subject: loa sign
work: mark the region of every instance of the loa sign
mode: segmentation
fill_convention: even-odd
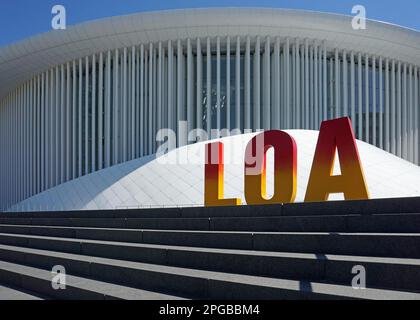
[[[330,194],[337,193],[343,193],[346,200],[368,199],[369,195],[350,119],[346,117],[322,122],[305,197],[305,202],[327,201]],[[248,205],[291,203],[295,201],[297,178],[297,146],[293,137],[281,130],[270,130],[258,134],[249,141],[246,147],[244,159],[244,195]],[[204,197],[205,206],[229,206],[241,204],[241,199],[237,198],[224,199],[224,160],[223,153],[224,147],[222,141],[206,144],[206,152]],[[271,147],[274,151],[274,195],[269,199],[266,190],[266,158],[267,152]],[[338,152],[341,175],[333,175],[333,171],[336,152]]]

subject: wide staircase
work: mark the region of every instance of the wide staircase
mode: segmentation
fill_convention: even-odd
[[[0,213],[0,299],[406,299],[420,299],[420,198],[379,200],[214,208],[179,208],[104,211]],[[66,289],[53,289],[52,282],[54,266],[63,266],[66,271]],[[366,270],[366,289],[352,288],[352,280],[360,274],[353,273],[355,265],[357,270]]]

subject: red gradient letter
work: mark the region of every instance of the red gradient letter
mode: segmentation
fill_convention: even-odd
[[[245,197],[248,204],[266,204],[289,203],[294,201],[296,194],[297,156],[297,150],[295,141],[290,135],[285,132],[277,130],[270,130],[257,135],[247,144],[245,155]],[[270,148],[274,148],[274,193],[271,199],[267,198],[266,187],[266,153]]]
[[[346,200],[368,199],[369,196],[362,167],[360,160],[355,138],[350,119],[347,117],[322,122],[315,153],[307,189],[305,199],[306,202],[326,201],[331,193],[343,193]],[[333,176],[333,172],[336,150],[336,148],[339,156],[341,175]]]
[[[224,150],[222,142],[214,142],[206,145],[205,164],[205,183],[204,190],[205,194],[204,201],[205,206],[233,206],[241,204],[241,199],[234,198],[232,199],[224,199],[224,163],[223,150]]]

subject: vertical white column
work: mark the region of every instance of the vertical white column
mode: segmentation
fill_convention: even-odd
[[[12,103],[14,124],[13,144],[14,158],[14,189],[13,191],[14,195],[13,200],[13,204],[18,203],[19,193],[19,186],[20,174],[19,169],[20,165],[19,149],[19,140],[20,140],[18,132],[19,122],[19,90],[18,88],[14,90]],[[42,79],[42,74],[39,78],[39,102],[41,99],[42,90],[41,92]],[[40,129],[39,134],[39,160],[41,157],[41,135],[42,133]],[[42,119],[41,114],[41,104],[39,104],[38,109],[40,116],[38,124],[40,128]],[[39,162],[39,172],[41,173],[42,168],[41,166],[41,162]],[[40,173],[39,187],[41,185],[41,180],[42,178]]]
[[[318,124],[320,124],[323,120],[323,114],[322,116],[323,110],[323,85],[322,87],[323,82],[322,77],[323,73],[322,60],[323,49],[321,43],[318,47],[318,57],[317,66],[319,71],[318,72],[318,104],[319,108],[318,117]]]
[[[414,163],[415,162],[414,155],[414,112],[413,108],[414,98],[414,90],[413,65],[410,64],[408,67],[408,80],[407,78],[408,84],[408,101],[407,120],[407,124],[408,156],[410,161]]]
[[[26,179],[25,184],[25,198],[28,198],[30,195],[30,178],[32,174],[31,167],[32,160],[30,156],[31,140],[31,121],[30,114],[31,106],[30,102],[31,86],[31,82],[27,81],[25,85],[25,115],[26,113],[25,121],[25,154],[26,162],[25,175]],[[4,130],[6,130],[7,123],[6,112],[5,114],[6,102],[3,106],[4,126]],[[3,153],[5,158],[4,159],[3,170],[7,171],[6,162],[6,153]],[[50,69],[50,84],[52,81],[53,69]],[[51,112],[50,121],[50,125],[56,120],[52,118],[53,114]],[[50,167],[54,168],[53,167],[53,158],[51,155],[50,160]],[[51,99],[51,110],[54,102]],[[51,85],[50,94],[52,94],[53,90]],[[50,139],[51,139],[55,132],[52,132]],[[4,136],[6,139],[6,132],[4,132]],[[52,152],[52,143],[50,151]],[[49,185],[52,186],[52,180]],[[7,150],[5,145],[4,150]],[[3,173],[6,175],[6,172]]]
[[[51,69],[51,77],[50,81],[51,89],[51,115],[50,119],[51,123],[50,133],[51,137],[51,153],[50,157],[51,175],[51,187],[56,185],[57,178],[56,172],[57,174],[56,164],[57,166],[56,147],[56,142],[57,136],[56,127],[58,123],[57,120],[57,106],[58,108],[57,99],[57,75],[56,73],[57,67]],[[30,138],[32,137],[28,136],[29,150],[31,147]],[[29,105],[28,106],[30,109],[30,103],[31,99],[29,95],[28,100]],[[28,168],[29,172],[31,173],[31,169],[29,165]],[[29,134],[30,134],[30,130],[28,130]],[[30,95],[30,89],[29,92]]]
[[[152,81],[153,85],[152,94],[152,102],[153,108],[151,109],[152,111],[152,134],[150,137],[151,153],[154,153],[156,150],[156,140],[157,112],[156,113],[157,106],[157,75],[157,48],[153,48],[152,53]],[[185,114],[185,98],[183,95],[183,100],[184,112]],[[184,72],[183,70],[183,78],[185,76]],[[184,70],[184,60],[183,63],[183,69]],[[185,115],[183,119],[186,119]]]
[[[196,128],[198,129],[202,129],[203,127],[203,112],[202,83],[202,55],[201,42],[200,38],[197,38],[197,68],[196,73],[197,71],[197,77],[196,81],[197,85],[196,100],[196,109],[197,107],[196,116]]]
[[[149,153],[148,147],[149,135],[149,126],[148,107],[149,101],[148,96],[149,94],[148,87],[149,71],[148,66],[149,56],[147,44],[144,47],[144,69],[143,67],[144,72],[143,87],[144,87],[143,92],[144,96],[143,107],[143,144],[142,142],[143,147],[144,155],[148,155]],[[172,120],[174,124],[176,121],[176,114],[175,111]],[[176,81],[173,80],[174,86],[176,86]],[[174,103],[174,109],[176,106]]]
[[[136,60],[136,49],[134,45],[131,48],[131,114],[131,119],[129,119],[131,123],[130,130],[131,130],[130,134],[131,138],[130,140],[131,144],[130,153],[130,160],[136,158],[136,100]],[[158,74],[159,84],[161,84],[161,67]],[[161,97],[158,96],[159,105],[161,108]],[[159,119],[161,115],[161,110],[158,109]],[[161,42],[160,47],[161,49]],[[160,127],[160,121],[159,124]]]
[[[128,116],[127,118],[128,111],[128,107],[127,96],[128,98],[127,77],[127,49],[125,46],[123,50],[122,67],[123,67],[122,74],[122,125],[121,129],[122,141],[122,160],[123,162],[127,161],[128,151],[128,143],[127,139],[128,133]]]
[[[390,130],[390,78],[389,65],[389,61],[388,57],[385,61],[385,127],[385,150],[389,152],[391,151]]]
[[[40,78],[39,74],[36,78],[36,106],[35,110],[36,114],[36,124],[35,128],[36,134],[36,142],[35,146],[36,158],[36,193],[40,193]],[[13,184],[14,182],[13,189],[13,196],[12,200],[15,201],[16,173],[14,172],[16,164],[16,155],[17,154],[13,153],[14,158],[13,159]],[[12,94],[12,109],[13,117],[15,114],[15,110],[14,106],[15,98]],[[13,131],[13,135],[12,140],[16,135],[16,123],[14,123]],[[17,144],[14,140],[14,146]]]
[[[38,78],[34,77],[32,87],[32,99],[31,106],[32,112],[31,116],[32,120],[31,126],[32,125],[31,131],[32,135],[32,153],[31,151],[32,159],[32,169],[31,167],[32,175],[32,185],[31,196],[37,193],[36,187],[37,179],[37,156],[36,152],[37,148],[36,132],[37,124],[37,79]],[[10,154],[9,160],[10,162],[9,168],[10,182],[9,201],[12,201],[13,189],[12,190],[13,177],[13,173],[12,169],[13,163],[12,144],[11,143],[9,152]],[[11,102],[12,96],[10,93],[9,100],[9,107],[10,111],[9,116],[11,126],[9,131],[10,136],[9,141],[11,141],[13,134],[13,130],[14,126],[12,120],[12,111]],[[57,158],[59,162],[59,157],[57,157]]]
[[[98,78],[99,76],[98,83],[98,120],[98,170],[101,170],[103,167],[103,141],[104,131],[103,132],[104,124],[103,126],[104,111],[103,113],[104,107],[103,99],[104,97],[103,70],[104,64],[102,51],[99,55],[99,65]]]
[[[20,120],[21,126],[21,174],[21,197],[20,201],[26,199],[27,171],[26,173],[28,159],[27,156],[27,113],[26,115],[27,107],[27,81],[21,87],[21,116]],[[50,122],[49,120],[50,112],[49,108],[50,104],[49,97],[50,97],[49,84],[49,69],[45,73],[45,121],[44,119],[45,126],[44,130],[45,146],[45,153],[44,157],[45,161],[45,189],[49,188],[50,171],[49,168],[49,153],[50,147],[49,140],[49,126]],[[3,163],[0,155],[0,167]],[[0,104],[0,112],[2,108],[2,104]],[[0,210],[3,208],[0,202]],[[2,134],[0,130],[0,135]]]
[[[10,136],[11,138],[10,132],[11,122],[9,116],[9,97],[6,98],[5,107],[5,119],[6,117],[5,124],[6,128],[5,129],[6,135],[5,133],[5,138],[7,142],[6,145],[6,152],[4,153],[6,157],[6,179],[9,186],[10,184],[10,171],[11,173],[10,166]],[[6,209],[9,205],[9,202],[10,188],[7,188],[5,192],[6,192],[5,196],[6,200]],[[30,180],[30,183],[31,187],[32,174],[29,176]],[[32,84],[30,84],[30,87],[32,91]],[[32,120],[31,114],[30,112],[30,119]],[[32,109],[32,105],[30,107],[31,111]],[[31,94],[31,98],[32,100],[32,96]],[[30,172],[32,173],[32,169]]]
[[[113,87],[113,117],[113,164],[119,163],[119,70],[118,72],[119,66],[119,53],[118,49],[115,49],[114,56],[113,66],[114,72]]]
[[[18,159],[18,134],[17,130],[18,126],[17,98],[18,94],[16,88],[12,93],[11,105],[12,111],[12,116],[13,128],[11,140],[12,142],[12,152],[13,156],[12,169],[12,204],[15,204],[17,202],[18,192],[18,166],[19,168]],[[41,85],[40,76],[37,76],[37,176],[38,180],[37,185],[37,192],[39,192],[40,186],[40,127],[40,87]]]
[[[5,164],[4,157],[6,153],[5,144],[5,139],[7,138],[4,132],[4,126],[5,128],[4,119],[5,117],[4,112],[4,108],[5,98],[3,98],[3,99],[0,103],[0,149],[4,151],[0,154],[0,181],[4,182],[5,181],[6,181],[4,176]],[[5,188],[1,188],[3,189],[0,189],[0,212],[3,212],[5,208],[5,203],[4,194]]]
[[[163,128],[162,122],[163,114],[162,110],[163,108],[162,100],[163,98],[163,81],[162,77],[163,73],[163,54],[164,56],[163,48],[161,40],[158,45],[158,64],[157,85],[157,129],[159,130]],[[192,103],[190,100],[190,106],[192,109]],[[191,67],[189,64],[189,68]]]
[[[261,37],[257,36],[254,55],[254,104],[253,109],[254,107],[254,122],[253,126],[254,130],[262,129],[261,124],[261,108],[260,103],[261,99],[260,86],[260,77],[261,79],[260,70],[261,70],[260,63],[260,38]]]
[[[13,151],[14,155],[13,168],[13,177],[14,181],[13,196],[13,204],[18,203],[19,191],[19,180],[20,176],[19,167],[19,136],[18,132],[19,120],[19,100],[19,90],[18,88],[13,91],[12,96],[12,105],[14,125],[13,140]],[[41,160],[40,162],[41,154],[41,130],[39,130],[38,137],[39,143],[38,147],[39,157],[39,189],[41,185]],[[38,100],[41,101],[41,90],[42,80],[40,74],[39,78],[39,85],[38,89],[39,93]],[[39,102],[38,108],[38,112],[40,116],[38,120],[39,127],[41,127],[41,105]]]
[[[25,198],[29,198],[29,177],[32,173],[30,169],[30,162],[31,164],[29,149],[30,151],[30,122],[31,120],[29,116],[30,100],[29,93],[30,95],[30,83],[28,80],[25,84],[25,103],[24,107],[25,111],[25,130],[24,128],[25,144],[24,146],[25,150],[25,169],[24,173],[25,181],[24,185],[25,189],[24,196],[25,194]],[[49,145],[48,164],[47,169],[49,170],[49,174],[48,187],[52,187],[52,178],[53,174],[52,170],[53,166],[52,145],[53,132],[51,130],[54,119],[52,117],[53,106],[53,102],[52,97],[53,97],[52,78],[53,70],[52,67],[49,71],[49,130],[47,136],[49,139]],[[6,170],[5,158],[2,165],[3,170]],[[4,113],[5,105],[3,105],[3,115]],[[6,138],[5,132],[2,136]],[[6,150],[5,147],[1,150]],[[2,127],[5,125],[4,123]]]
[[[402,66],[402,87],[400,87],[402,99],[402,105],[400,114],[401,120],[400,125],[401,131],[401,155],[404,159],[408,160],[407,137],[407,104],[408,100],[407,93],[407,65],[404,63]],[[401,78],[401,73],[400,76]]]
[[[407,124],[406,131],[406,140],[408,157],[409,161],[414,162],[414,155],[413,151],[414,147],[413,138],[413,120],[414,116],[413,111],[413,75],[412,77],[413,70],[413,66],[410,64],[408,68],[408,102],[406,120]]]
[[[273,128],[276,129],[280,129],[280,41],[279,37],[276,37],[275,41],[274,52],[274,93],[273,114],[272,112],[273,118]]]
[[[3,151],[0,155],[0,177],[1,181],[3,181],[7,182],[5,175],[6,168],[6,164],[5,157],[7,153],[6,146],[7,136],[5,132],[6,127],[5,120],[5,110],[6,96],[0,103],[0,147]],[[0,212],[2,212],[6,209],[5,188],[0,189]]]
[[[328,104],[327,95],[327,51],[325,41],[323,44],[323,120],[325,120],[328,118],[327,111],[327,102]]]
[[[77,176],[77,130],[76,132],[77,126],[77,100],[76,96],[77,90],[77,79],[76,66],[76,62],[74,59],[72,62],[72,130],[71,128],[72,136],[72,148],[71,146],[72,152],[71,151],[72,157],[72,169],[71,167],[72,175],[72,179],[75,179]]]
[[[71,128],[71,121],[72,117],[71,110],[71,69],[70,64],[71,63],[67,62],[66,67],[66,87],[65,92],[66,104],[65,102],[66,108],[66,128],[65,151],[64,155],[65,159],[65,181],[71,180],[71,159],[72,161],[71,152],[71,135],[72,137]]]
[[[221,64],[220,43],[220,39],[219,35],[216,39],[216,102],[217,106],[216,115],[216,127],[219,131],[221,128],[221,91],[220,93],[221,87]]]
[[[335,117],[338,118],[341,116],[340,107],[341,107],[340,102],[340,76],[339,69],[340,65],[339,58],[339,53],[337,47],[335,50],[335,56],[334,60],[335,66],[335,83],[334,81],[335,87],[335,95],[334,99],[335,103],[334,102],[335,112]]]
[[[78,77],[79,75],[78,82],[78,177],[82,176],[83,174],[83,160],[82,156],[83,140],[82,132],[83,120],[83,104],[82,100],[83,94],[83,68],[82,70],[83,65],[83,61],[80,57],[79,59],[78,66]]]
[[[20,149],[21,167],[20,171],[21,175],[20,188],[20,197],[19,201],[26,199],[25,188],[27,180],[27,176],[25,175],[26,165],[26,105],[26,83],[23,83],[20,87],[20,116],[19,120],[21,128],[20,137]],[[44,114],[44,151],[45,167],[44,169],[45,175],[44,179],[45,183],[45,189],[49,189],[49,169],[48,165],[49,155],[49,139],[48,130],[49,122],[48,120],[49,112],[48,108],[49,104],[49,72],[48,69],[45,73],[45,91],[44,95],[45,99]],[[0,212],[2,208],[2,203],[0,198]],[[0,103],[0,113],[3,106]],[[2,165],[1,156],[0,157],[0,166]],[[1,191],[0,196],[1,198]],[[0,133],[1,136],[1,130]],[[1,175],[1,169],[0,172]]]
[[[175,114],[174,110],[173,99],[173,51],[172,42],[170,39],[168,42],[168,128],[172,130],[175,130],[174,126],[173,126]],[[172,149],[172,142],[170,142],[170,146]],[[176,144],[175,140],[174,143]]]
[[[251,118],[251,51],[250,36],[247,36],[246,40],[245,51],[244,77],[244,129],[252,129]]]
[[[396,81],[395,77],[396,65],[395,60],[392,60],[391,73],[391,129],[390,133],[391,143],[391,152],[394,154],[398,153],[397,152],[396,141],[396,122],[395,124],[396,116]]]
[[[180,128],[179,123],[180,121],[184,120],[183,113],[184,115],[184,111],[183,92],[184,88],[183,65],[183,47],[180,39],[177,42],[177,121],[176,125],[178,129],[177,130],[177,135],[178,139],[177,146],[183,146],[185,141],[183,136],[181,136]]]
[[[85,175],[89,173],[90,171],[89,161],[90,157],[89,152],[89,102],[89,69],[89,58],[87,55],[85,58],[85,122],[85,139],[84,143],[85,149],[85,169],[84,173]]]
[[[105,98],[105,135],[104,139],[105,155],[105,168],[109,167],[111,164],[111,52],[112,51],[108,50],[106,60],[106,75]]]
[[[290,91],[290,39],[286,37],[285,49],[284,47],[285,61],[285,100],[286,122],[286,129],[290,129],[291,127],[291,120]]]
[[[305,39],[305,51],[304,55],[305,61],[305,116],[304,114],[305,123],[304,128],[309,130],[310,126],[310,122],[309,121],[310,117],[309,96],[309,43],[308,39]]]
[[[298,129],[302,129],[304,125],[302,107],[302,97],[303,99],[302,92],[303,86],[301,86],[302,81],[301,76],[302,76],[301,67],[301,59],[302,53],[299,39],[297,37],[296,42],[296,81],[296,121],[297,119],[296,128]],[[321,83],[318,84],[321,85]]]
[[[292,128],[297,128],[297,103],[296,105],[297,99],[297,84],[296,86],[297,80],[297,53],[298,49],[295,41],[291,46],[292,46],[291,60],[291,80],[292,96],[291,101],[292,99],[292,107],[291,105],[292,115],[291,124]],[[264,89],[264,85],[263,83],[263,87]]]
[[[399,60],[398,64],[397,77],[397,100],[396,121],[396,142],[397,154],[400,158],[402,155],[402,145],[401,141],[402,135],[402,116],[401,118],[402,110],[402,92],[401,88],[402,84],[402,64]]]
[[[355,72],[354,57],[354,53],[353,50],[350,54],[350,98],[351,118],[351,122],[353,126],[353,131],[357,130],[356,129],[356,81]]]
[[[363,122],[362,124],[363,116],[363,103],[362,86],[363,82],[362,77],[362,56],[360,52],[358,54],[358,112],[357,119],[358,123],[357,138],[361,140],[363,139]]]
[[[313,113],[314,121],[314,129],[319,128],[319,122],[318,124],[319,117],[318,112],[319,114],[318,95],[318,89],[319,85],[318,80],[318,46],[315,42],[314,47],[314,61],[313,59],[314,67],[314,77],[313,81],[314,85],[314,115]]]
[[[140,90],[140,50],[136,48],[136,100],[135,105],[136,103],[135,110],[135,157],[138,158],[141,156],[140,150],[141,138],[141,132],[140,111],[140,99],[141,101]],[[163,115],[167,115],[166,111]]]
[[[5,157],[5,178],[7,183],[9,184],[10,182],[9,178],[10,176],[10,169],[9,165],[10,161],[9,157],[10,157],[9,147],[10,143],[9,142],[10,136],[9,134],[10,120],[8,117],[9,113],[7,112],[9,111],[8,104],[8,97],[6,97],[5,100],[4,113],[5,133],[4,137],[5,141],[5,148],[6,152],[2,153]],[[5,190],[5,208],[7,208],[9,204],[9,196],[10,188],[1,188]],[[31,179],[31,175],[29,175],[29,182]],[[29,119],[31,119],[30,114],[28,115]],[[30,83],[30,87],[31,89],[31,85]]]
[[[416,164],[419,165],[419,111],[419,70],[417,66],[416,66],[414,70],[414,115],[413,119],[414,123],[414,159]]]
[[[16,124],[15,120],[16,118],[14,112],[15,112],[14,103],[14,94],[12,91],[10,94],[10,100],[9,104],[10,110],[10,121],[12,125],[10,136],[11,145],[10,150],[11,156],[10,177],[11,183],[9,184],[10,192],[10,204],[14,204],[15,200],[15,186],[16,184],[15,179],[16,175],[15,168],[16,161],[15,148],[16,144],[15,140],[16,136]],[[37,103],[38,97],[37,99],[38,87],[38,76],[36,79],[36,84],[35,107],[36,105],[35,114],[35,119],[36,123],[35,128],[36,135],[35,146],[35,151],[38,151],[37,138],[38,119],[37,116],[38,115],[37,108]],[[35,162],[36,182],[37,182],[38,175],[37,165],[38,163],[37,161]],[[37,183],[36,183],[35,187],[37,188]],[[34,191],[37,192],[37,189]]]
[[[206,86],[206,126],[207,134],[210,135],[211,125],[211,94],[211,49],[210,38],[207,38],[206,56],[207,64],[207,68],[206,73],[207,77]]]
[[[383,88],[384,88],[383,83],[383,58],[379,56],[379,111],[378,109],[379,115],[379,148],[384,149],[384,145],[383,140],[384,140],[383,133],[383,125],[384,109]]]
[[[91,172],[95,172],[96,170],[96,122],[97,118],[96,109],[96,57],[95,53],[92,57],[92,86],[91,93],[92,97],[91,102],[91,129],[92,127],[91,134]]]
[[[148,140],[147,144],[148,148],[148,154],[153,154],[154,143],[153,138],[154,140],[154,117],[155,113],[154,102],[154,92],[155,88],[154,77],[154,63],[155,59],[154,54],[155,49],[153,43],[151,50],[149,45],[149,57],[147,66],[148,72],[148,77],[147,84],[149,95],[148,93],[149,102],[148,100],[149,105],[147,109],[147,115],[149,127],[148,132]]]
[[[141,133],[140,110],[140,98],[141,100],[140,91],[140,52],[141,51],[136,48],[135,52],[136,58],[136,65],[135,69],[136,77],[135,93],[136,97],[135,106],[135,157],[138,158],[142,155],[140,153]],[[165,112],[162,116],[167,114],[167,112]]]
[[[1,146],[1,150],[4,150],[4,152],[0,153],[0,160],[1,158],[0,166],[1,176],[1,180],[7,182],[6,171],[7,173],[7,163],[6,159],[7,153],[7,138],[8,138],[6,130],[7,126],[6,121],[6,96],[2,102],[1,101],[0,108],[0,128]],[[6,188],[2,188],[0,191],[1,195],[1,203],[0,210],[3,211],[6,209],[6,201],[7,203],[6,194]],[[27,122],[28,117],[27,112],[25,118]],[[26,84],[26,92],[27,90],[27,82]],[[29,175],[25,174],[26,178]],[[26,182],[25,186],[26,188],[27,184]]]
[[[61,133],[60,135],[61,139],[60,143],[61,148],[60,157],[60,173],[61,171],[60,179],[60,183],[66,182],[66,154],[65,156],[66,150],[66,128],[67,108],[65,98],[65,72],[64,63],[61,66],[61,77],[60,98],[61,120]]]
[[[314,92],[316,88],[314,86],[314,68],[315,70],[314,63],[314,46],[313,44],[310,48],[309,65],[310,69],[309,70],[309,81],[310,85],[309,90],[310,112],[310,118],[309,120],[310,124],[310,128],[314,130],[318,129],[315,124],[314,109]]]
[[[343,56],[343,96],[342,94],[343,100],[343,114],[344,116],[348,116],[349,114],[348,101],[348,70],[347,53],[344,49],[342,54]]]
[[[235,109],[235,129],[241,129],[241,112],[240,107],[241,103],[240,88],[240,80],[241,76],[240,63],[240,37],[238,36],[236,40],[236,56],[235,77],[235,93],[236,97],[235,98],[236,102]]]
[[[45,189],[45,156],[44,158],[45,152],[45,112],[45,75],[46,74],[42,73],[41,78],[41,94],[40,111],[39,109],[40,115],[40,168],[40,180],[41,184],[40,191],[44,191]],[[22,117],[18,116],[18,122],[20,122]],[[21,156],[18,156],[18,163],[21,159]],[[20,98],[20,93],[19,91],[17,97]],[[19,140],[22,134],[18,134]],[[23,172],[19,169],[19,175]],[[17,200],[20,200],[20,194],[19,196]],[[19,167],[20,169],[20,162]],[[19,106],[19,100],[18,103]]]
[[[370,134],[369,130],[370,124],[369,114],[370,110],[370,95],[369,76],[369,57],[366,53],[365,60],[365,133],[364,137],[366,142],[370,143]]]
[[[271,74],[270,69],[271,46],[270,37],[267,36],[265,41],[264,58],[264,84],[263,107],[263,128],[267,130],[271,129],[271,89]]]
[[[376,146],[378,145],[377,142],[377,107],[376,103],[377,103],[376,79],[376,58],[374,55],[372,58],[372,144]]]
[[[13,132],[12,138],[13,144],[12,148],[13,156],[13,164],[12,168],[13,179],[12,204],[17,203],[18,199],[19,170],[19,150],[18,146],[19,136],[17,129],[18,129],[18,122],[19,118],[18,111],[18,91],[16,88],[12,93],[12,100],[11,104],[12,110]],[[40,159],[41,155],[40,151],[41,141],[41,133],[40,129],[41,119],[41,106],[40,102],[41,96],[41,76],[38,76],[37,79],[37,143],[38,161],[37,165],[38,183],[37,187],[38,192],[40,192],[41,181],[41,177],[40,172],[41,172]]]
[[[6,146],[6,152],[4,153],[6,157],[6,179],[9,186],[10,184],[10,178],[11,174],[10,163],[11,163],[10,158],[10,144],[11,146],[10,139],[11,137],[10,132],[11,122],[9,116],[10,115],[9,110],[10,110],[9,105],[9,95],[6,99],[5,106],[5,121],[6,129],[5,140],[7,141]],[[10,187],[6,189],[6,196],[5,194],[6,202],[6,209],[9,205]],[[30,167],[30,170],[31,173],[29,177],[30,184],[31,188],[30,187],[30,192],[32,192],[32,172],[33,172]],[[32,108],[32,104],[30,104],[30,120],[32,120]],[[30,90],[32,90],[32,82],[30,85]],[[30,98],[32,101],[32,94],[30,93],[31,98]],[[30,123],[32,130],[32,121]],[[32,143],[29,144],[32,145]],[[32,153],[29,154],[32,155]]]
[[[144,87],[145,81],[145,51],[144,46],[145,45],[141,44],[140,49],[140,120],[139,118],[140,124],[140,156],[144,156],[146,154],[145,141],[145,91]],[[170,107],[168,110],[168,117],[173,117],[172,110],[172,105],[169,101],[169,97],[172,97],[172,86],[171,89],[168,93],[168,104],[170,103]],[[169,54],[173,56],[172,49],[170,49],[170,53],[168,51],[168,59],[173,60]],[[170,119],[168,126],[168,128],[172,128],[172,123]],[[172,76],[169,78],[169,82],[168,86],[173,84],[171,83]],[[172,72],[172,65],[171,67],[168,72]],[[172,48],[170,44],[171,43],[169,40],[169,47]]]
[[[34,134],[33,130],[34,126],[34,96],[33,98],[34,90],[34,81],[35,80],[31,79],[29,85],[29,131],[28,129],[29,135],[28,139],[29,145],[29,160],[30,158],[29,165],[29,196],[33,195],[34,191],[34,173],[35,175],[34,166]],[[8,175],[10,175],[10,168],[8,165]],[[10,164],[10,152],[8,152],[9,155],[8,160]],[[6,125],[10,126],[10,121],[8,121]],[[8,192],[10,192],[10,188],[8,188]],[[9,193],[7,197],[9,201]],[[58,67],[55,68],[58,70]],[[8,133],[10,132],[8,129]],[[10,137],[7,138],[10,139]],[[7,107],[8,109],[8,104]]]
[[[8,142],[5,142],[6,146],[6,152],[2,153],[4,154],[6,159],[5,162],[6,162],[5,169],[6,180],[9,185],[10,185],[10,171],[11,171],[9,166],[10,164],[10,147],[9,149],[10,143],[10,130],[11,122],[9,116],[9,112],[8,97],[6,97],[5,102],[5,112],[4,116],[5,118],[5,137],[4,139]],[[5,204],[6,209],[9,205],[9,200],[10,188],[4,188],[5,190]],[[31,104],[30,106],[29,119],[32,120],[31,113],[31,109],[32,111]],[[31,173],[29,176],[29,183],[31,186],[31,181],[32,175]],[[30,82],[30,90],[32,89],[32,85]],[[28,170],[31,172],[32,174],[32,170]],[[31,189],[30,187],[30,191],[31,193]],[[30,145],[32,145],[31,142]],[[31,125],[31,120],[30,123]]]
[[[231,94],[230,89],[231,91],[230,85],[231,75],[230,68],[231,66],[230,61],[231,56],[230,49],[231,51],[230,44],[230,38],[231,37],[227,36],[226,43],[226,127],[230,135],[231,125]]]
[[[16,161],[15,148],[16,144],[15,139],[17,135],[16,132],[17,125],[16,124],[16,118],[14,112],[15,111],[14,104],[14,94],[10,92],[8,106],[10,111],[9,111],[10,129],[9,138],[10,144],[10,148],[9,153],[11,154],[10,159],[9,171],[10,177],[10,188],[9,205],[13,205],[15,201],[15,188],[16,184],[15,179],[16,175],[15,168]],[[36,77],[34,83],[34,102],[33,106],[34,110],[34,158],[35,156],[34,163],[34,194],[38,192],[38,156],[37,152],[38,148],[38,132],[37,130],[39,126],[38,123],[38,77]]]

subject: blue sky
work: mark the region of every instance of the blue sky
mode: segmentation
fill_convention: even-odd
[[[368,18],[380,20],[420,30],[420,0],[364,0],[287,0],[175,0],[0,0],[0,46],[4,46],[33,35],[51,30],[51,9],[53,5],[60,4],[65,6],[67,11],[67,21],[69,25],[94,19],[143,11],[147,11],[178,8],[235,6],[260,7],[272,7],[302,9],[345,14],[351,14],[351,8],[358,3],[366,6]]]

